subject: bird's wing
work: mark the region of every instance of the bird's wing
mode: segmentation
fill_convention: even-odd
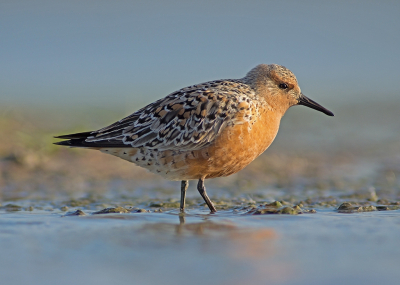
[[[254,95],[254,91],[249,86],[235,80],[217,80],[184,88],[148,105],[129,116],[111,125],[91,133],[85,137],[80,139],[81,146],[106,147],[143,147],[162,150],[194,150],[199,149],[213,142],[225,127],[232,124],[241,123],[236,115],[246,106],[250,106],[249,102]],[[58,144],[67,145],[65,141]],[[74,141],[78,143],[78,138]]]

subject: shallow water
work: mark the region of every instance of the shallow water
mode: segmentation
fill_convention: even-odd
[[[68,124],[75,125],[76,121],[52,121],[34,117],[0,116],[0,132],[9,138],[0,145],[0,279],[0,284],[106,284],[118,282],[134,284],[246,284],[250,283],[269,284],[397,284],[400,278],[400,126],[397,119],[400,100],[380,106],[386,111],[378,115],[375,104],[332,108],[338,117],[328,119],[308,110],[290,111],[282,123],[282,130],[269,150],[246,169],[229,177],[206,181],[207,191],[219,211],[210,215],[195,188],[195,183],[191,182],[187,197],[187,212],[183,215],[178,214],[180,182],[169,182],[116,158],[92,151],[73,150],[52,146],[52,137]],[[124,213],[95,213],[110,208]]]
[[[381,284],[396,283],[400,277],[398,267],[400,260],[400,211],[371,212],[352,214],[342,214],[330,209],[318,209],[316,214],[288,215],[252,215],[234,214],[230,211],[222,211],[211,215],[205,210],[191,210],[183,218],[175,210],[162,213],[140,213],[73,216],[63,217],[61,211],[4,212],[0,214],[2,254],[0,260],[0,277],[9,284],[105,284],[117,282],[136,284],[241,284],[248,283],[275,284]]]

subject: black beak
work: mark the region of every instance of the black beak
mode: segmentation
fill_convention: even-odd
[[[301,94],[300,99],[299,97],[298,105],[303,105],[324,113],[329,116],[334,116],[334,114],[330,111],[314,101],[305,96],[306,95]]]

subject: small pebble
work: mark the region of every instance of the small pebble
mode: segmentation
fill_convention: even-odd
[[[131,212],[127,209],[123,207],[117,207],[113,208],[108,208],[92,213],[95,214],[101,214],[118,213],[127,213]]]
[[[70,212],[65,214],[64,216],[84,216],[86,215],[83,211],[78,209],[79,210],[77,210],[74,212]]]

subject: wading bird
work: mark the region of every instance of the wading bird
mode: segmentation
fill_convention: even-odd
[[[188,180],[198,180],[197,189],[212,213],[217,211],[206,192],[204,179],[228,176],[241,170],[267,149],[277,135],[281,118],[290,106],[303,105],[322,112],[333,117],[333,113],[302,94],[294,74],[287,68],[274,64],[260,64],[248,72],[246,76],[240,79],[228,79],[212,81],[183,88],[146,106],[117,122],[101,129],[94,131],[59,136],[55,138],[66,139],[55,144],[66,146],[93,149],[122,158],[170,180],[181,180],[181,192],[180,209],[184,212],[186,191],[188,186]]]

